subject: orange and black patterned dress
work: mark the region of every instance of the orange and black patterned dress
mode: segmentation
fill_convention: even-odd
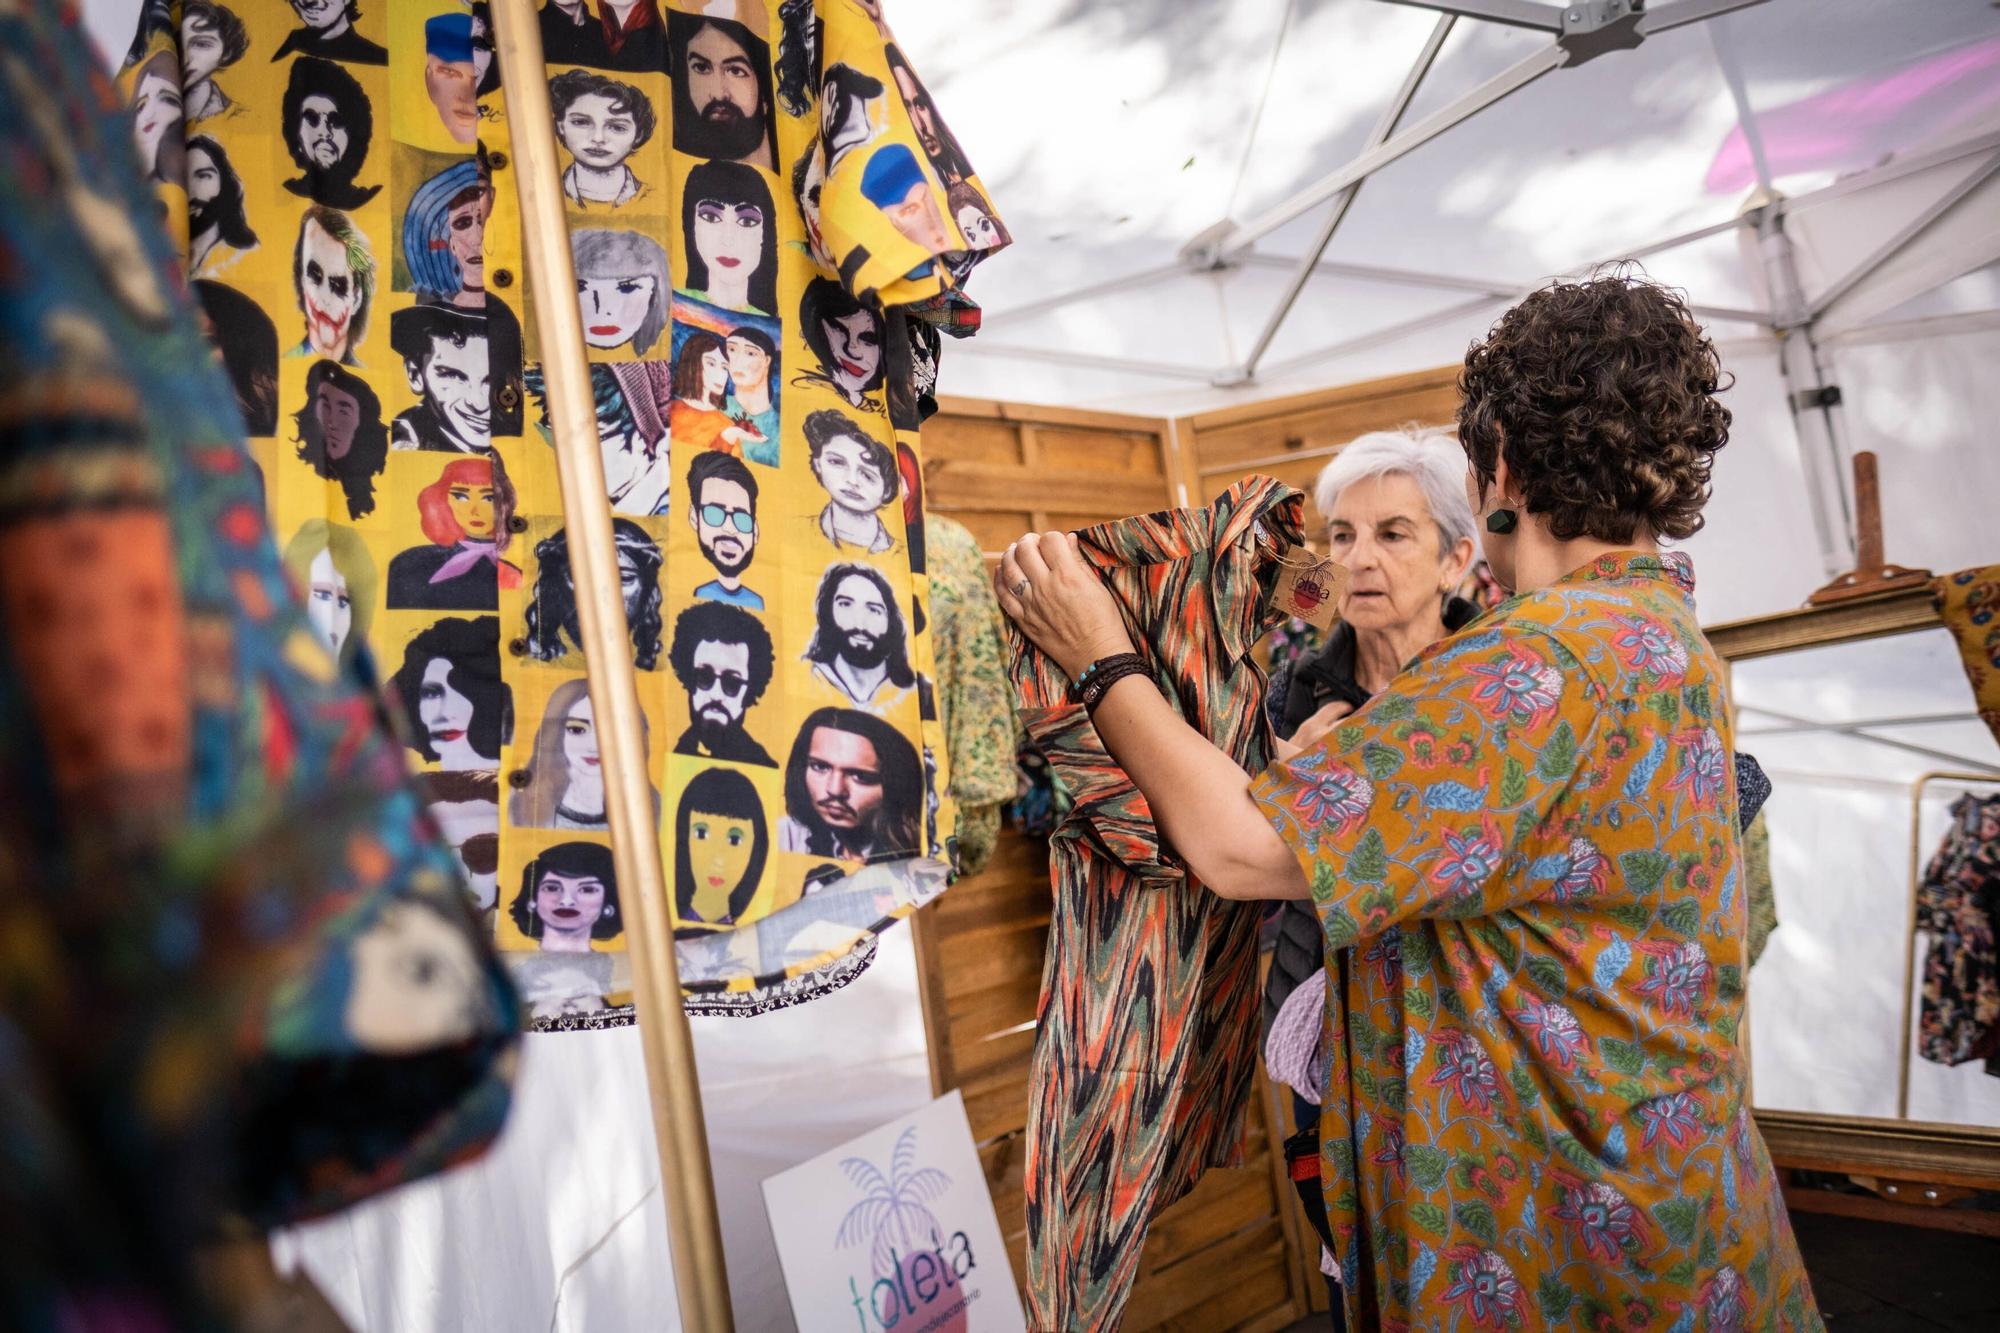
[[[1256,934],[1261,908],[1216,898],[1193,879],[1159,836],[1145,798],[1108,754],[1060,668],[1010,628],[1022,722],[1075,801],[1051,841],[1053,905],[1032,1072],[1025,1175],[1031,1325],[1048,1330],[1118,1328],[1151,1216],[1186,1193],[1209,1167],[1238,1161],[1257,1048]],[[1163,511],[1081,531],[1082,555],[1104,577],[1160,687],[1188,723],[1253,772],[1269,757],[1270,729],[1262,714],[1266,678],[1250,650],[1280,617],[1266,606],[1278,558],[1300,539],[1301,494],[1266,477],[1239,481],[1207,508]]]
[[[1743,1022],[1746,916],[1729,714],[1720,664],[1698,629],[1685,557],[1606,556],[1541,591],[1511,599],[1437,646],[1316,750],[1262,774],[1252,791],[1305,869],[1339,973],[1329,988],[1330,1083],[1321,1120],[1323,1180],[1352,1328],[1814,1330],[1822,1327],[1766,1152],[1746,1106]]]

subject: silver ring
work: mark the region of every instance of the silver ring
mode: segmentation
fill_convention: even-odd
[[[1031,588],[1031,584],[1028,579],[1024,578],[1012,587],[1012,594],[1018,599],[1024,599]]]

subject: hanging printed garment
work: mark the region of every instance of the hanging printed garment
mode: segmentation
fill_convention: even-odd
[[[1924,963],[1918,1051],[1925,1059],[1950,1066],[1984,1059],[1988,1073],[2000,1074],[2000,948],[1996,948],[1996,920],[2000,920],[2000,797],[1980,798],[1967,794],[1951,805],[1951,826],[1918,885],[1916,923],[1931,939]]]
[[[2000,741],[2000,565],[1964,570],[1932,581],[1933,603],[1956,639],[1978,711],[1996,739]]]
[[[977,320],[957,285],[1006,236],[957,144],[872,4],[853,0],[548,0],[538,11],[622,587],[687,1001],[696,1012],[750,1012],[813,997],[864,967],[873,934],[943,889],[950,819],[912,556],[920,531],[901,506],[900,455],[916,456],[918,384],[906,311],[960,333]],[[351,660],[366,646],[386,681],[428,800],[542,1027],[595,1027],[631,1021],[624,915],[609,853],[604,790],[521,242],[513,150],[486,4],[426,0],[151,0],[123,76],[142,158],[185,242],[188,270],[250,426],[273,517],[331,648]]]
[[[925,524],[940,712],[950,757],[951,791],[959,809],[959,868],[962,874],[977,874],[990,859],[997,843],[1001,804],[1016,796],[1017,725],[1004,654],[1005,625],[981,551],[972,533],[954,519],[932,515]]]
[[[1029,1296],[1037,1329],[1116,1329],[1136,1274],[1149,1220],[1192,1188],[1207,1167],[1238,1163],[1258,1044],[1257,905],[1225,902],[1196,882],[1160,838],[1145,800],[1108,754],[1061,669],[1010,626],[1011,668],[1027,732],[1075,799],[1050,844],[1053,906],[1031,1075],[1025,1175]],[[1079,534],[1082,554],[1102,575],[1162,690],[1189,724],[1252,772],[1267,761],[1272,732],[1261,710],[1266,678],[1251,649],[1284,616],[1267,605],[1281,555],[1301,541],[1302,494],[1266,477],[1239,481],[1207,508],[1165,511],[1085,529]]]
[[[1437,644],[1312,751],[1264,771],[1250,790],[1304,869],[1331,954],[1347,960],[1328,987],[1329,1082],[1321,1113],[1321,1176],[1350,1328],[1822,1329],[1769,1158],[1748,1110],[1742,1032],[1747,933],[1731,723],[1722,665],[1698,629],[1686,556],[1610,553],[1543,590],[1508,600],[1467,629]]]
[[[456,869],[408,785],[399,746],[355,661],[332,651],[285,576],[227,378],[211,362],[148,187],[134,166],[129,115],[68,4],[33,0],[0,8],[0,587],[0,1135],[9,1163],[0,1187],[0,1326],[12,1330],[219,1328],[194,1291],[192,1247],[333,1211],[479,1154],[498,1132],[509,1107],[517,1032],[515,994],[457,887]]]

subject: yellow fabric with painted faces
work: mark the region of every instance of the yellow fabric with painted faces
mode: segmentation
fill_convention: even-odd
[[[931,653],[900,478],[915,474],[918,424],[902,307],[947,296],[1007,234],[874,5],[852,0],[588,0],[539,12],[631,638],[689,1007],[743,1013],[812,998],[865,967],[875,934],[942,889],[953,814],[928,673]],[[513,147],[484,5],[435,0],[154,0],[121,75],[145,169],[156,182],[250,431],[274,522],[329,652],[372,654],[426,796],[542,1026],[600,1026],[631,1021],[623,917],[611,876],[595,726],[583,681],[557,472],[545,431],[533,311],[522,262]]]

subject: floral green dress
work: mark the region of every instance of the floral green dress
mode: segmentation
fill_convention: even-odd
[[[1330,1084],[1322,1116],[1322,1173],[1352,1328],[1737,1330],[1822,1328],[1768,1158],[1745,1102],[1746,1062],[1741,1046],[1746,925],[1730,724],[1720,664],[1697,628],[1685,556],[1608,555],[1542,591],[1511,599],[1426,654],[1317,750],[1265,771],[1252,791],[1306,869],[1337,972],[1329,988]]]

